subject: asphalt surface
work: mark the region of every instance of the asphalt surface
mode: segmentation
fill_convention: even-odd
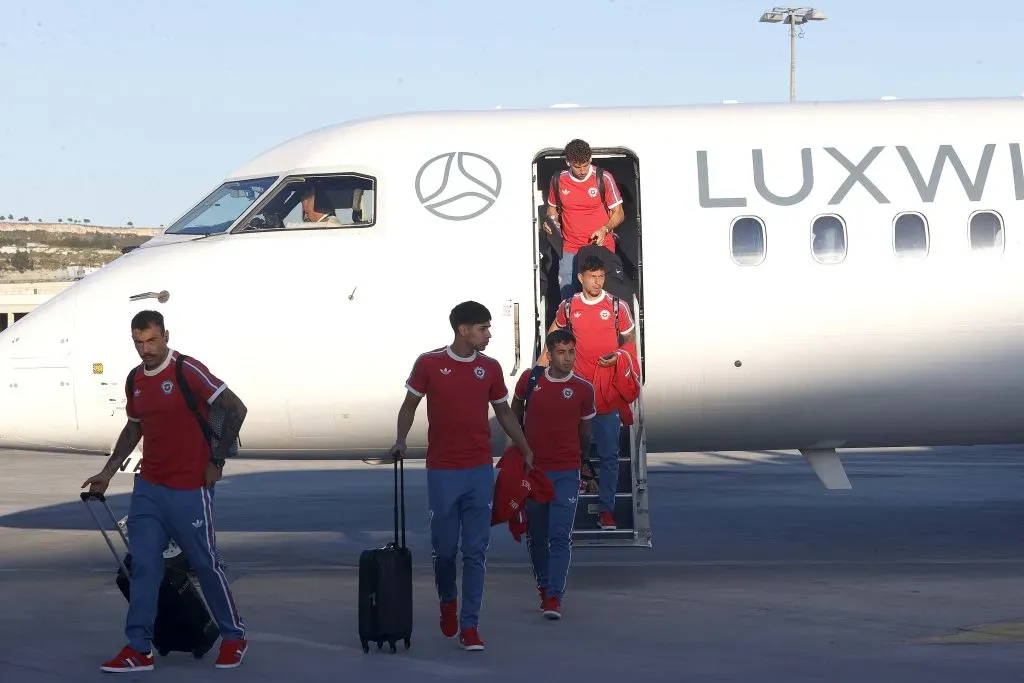
[[[853,491],[825,491],[800,456],[786,453],[680,454],[650,456],[652,549],[576,549],[561,622],[542,620],[524,545],[515,543],[504,526],[493,529],[481,630],[487,651],[467,653],[439,634],[426,519],[425,475],[420,462],[406,467],[408,536],[415,563],[415,623],[411,650],[362,652],[357,634],[356,565],[359,551],[386,542],[392,535],[391,467],[324,461],[232,461],[216,493],[216,532],[240,610],[250,633],[250,650],[240,670],[213,669],[214,650],[200,661],[180,652],[158,660],[155,672],[126,675],[130,679],[202,681],[241,676],[250,681],[397,681],[412,674],[420,681],[481,677],[503,683],[541,675],[595,681],[830,681],[1020,681],[1024,675],[1024,446],[855,452],[843,455]],[[100,458],[0,452],[0,680],[39,681],[102,680],[99,664],[123,645],[124,600],[113,584],[115,563],[78,496],[80,483],[103,465]],[[116,515],[126,515],[132,478],[119,474],[108,495]]]

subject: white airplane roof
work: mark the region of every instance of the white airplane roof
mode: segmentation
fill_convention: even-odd
[[[882,108],[877,100],[837,102],[720,103],[631,107],[590,107],[526,109],[493,109],[399,113],[341,122],[302,134],[263,152],[234,170],[228,177],[234,179],[279,174],[304,169],[318,169],[345,166],[357,171],[361,164],[378,156],[383,148],[402,144],[404,140],[445,139],[454,130],[469,141],[478,134],[482,140],[494,139],[495,126],[526,125],[543,131],[559,149],[571,137],[588,137],[587,130],[623,122],[633,126],[653,124],[653,119],[686,113],[688,126],[699,127],[742,119],[757,118],[757,127],[774,130],[794,126],[793,115],[811,109],[842,115],[849,114],[851,126],[863,125],[864,117],[873,113],[886,118],[900,114],[920,116],[920,109],[955,108],[960,116],[970,117],[974,112],[991,117],[993,107],[1004,107],[1017,116],[1024,101],[1019,97],[995,98],[908,100],[888,100]],[[844,125],[841,119],[828,125]],[[814,127],[822,125],[820,118]]]

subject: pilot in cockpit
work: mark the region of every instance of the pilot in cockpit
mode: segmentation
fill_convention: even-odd
[[[326,192],[317,188],[315,184],[310,184],[304,192],[301,200],[302,224],[318,224],[326,226],[343,226],[342,221],[336,216],[334,207]]]
[[[337,216],[334,203],[325,186],[312,183],[302,190],[301,202],[302,222],[290,222],[284,227],[288,228],[329,227],[337,227],[345,225],[344,221]],[[352,223],[358,223],[362,221],[362,210],[363,188],[358,188],[347,190],[352,193]],[[344,188],[337,188],[342,194],[341,200],[344,201]]]

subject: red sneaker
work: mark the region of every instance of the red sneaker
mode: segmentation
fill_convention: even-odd
[[[101,671],[114,673],[125,672],[150,671],[154,669],[154,658],[152,652],[143,654],[126,645],[115,657],[101,665]]]
[[[561,606],[559,598],[553,596],[545,599],[542,608],[543,616],[548,619],[556,620],[561,618]]]
[[[542,588],[538,588],[538,592],[540,599],[540,610],[543,611],[545,606],[546,600],[545,590]]]
[[[243,639],[241,640],[223,640],[221,644],[218,657],[215,663],[215,667],[221,669],[234,668],[240,665],[247,650],[247,640]]]
[[[613,516],[611,512],[601,512],[599,516],[599,527],[603,530],[615,530],[617,527]]]
[[[443,635],[447,638],[454,638],[458,633],[459,629],[457,609],[457,600],[440,603],[440,628]]]
[[[460,638],[460,643],[466,651],[480,651],[484,650],[484,642],[479,638],[477,627],[469,627],[461,631]]]

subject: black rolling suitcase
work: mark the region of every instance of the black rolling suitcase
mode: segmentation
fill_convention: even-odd
[[[359,633],[363,651],[369,652],[369,643],[376,642],[380,650],[387,641],[392,653],[396,653],[396,643],[403,639],[406,649],[410,648],[413,616],[412,573],[412,554],[406,544],[404,492],[404,463],[399,459],[395,461],[395,540],[382,547],[363,551],[359,560]],[[399,545],[399,505],[401,509],[401,545]]]
[[[153,634],[153,647],[163,657],[172,651],[189,652],[197,659],[201,658],[213,647],[220,635],[219,629],[199,591],[186,570],[187,563],[165,563],[165,574],[160,586],[157,611]],[[126,599],[130,599],[131,553],[127,552],[122,560],[110,539],[106,530],[89,503],[90,498],[102,502],[128,549],[128,541],[102,493],[82,492],[81,498],[92,515],[106,542],[120,565],[115,583]]]

